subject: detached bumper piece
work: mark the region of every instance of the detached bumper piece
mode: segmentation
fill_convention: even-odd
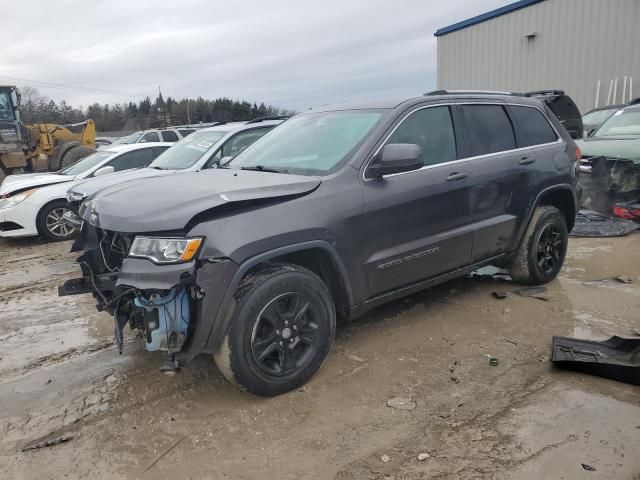
[[[635,385],[640,385],[640,339],[623,338],[616,336],[601,342],[554,336],[552,340],[552,362],[558,367],[603,377]]]

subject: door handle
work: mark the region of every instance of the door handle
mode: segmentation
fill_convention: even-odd
[[[465,172],[455,172],[446,177],[446,181],[457,181],[465,179],[469,176],[469,174]]]
[[[523,156],[519,162],[520,165],[528,165],[532,164],[537,161],[536,157],[529,157],[525,156],[524,158]]]

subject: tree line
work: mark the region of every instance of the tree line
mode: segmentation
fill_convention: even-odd
[[[280,115],[291,115],[295,112],[262,103],[250,102],[243,100],[234,100],[223,97],[211,100],[202,97],[177,99],[170,97],[164,99],[161,93],[153,101],[148,96],[140,101],[123,104],[103,104],[95,103],[85,108],[72,106],[64,100],[57,102],[39,93],[37,89],[28,86],[19,88],[22,97],[20,110],[24,123],[45,122],[61,124],[76,123],[93,118],[98,132],[128,130],[134,130],[178,125],[240,120],[247,120],[263,116]]]

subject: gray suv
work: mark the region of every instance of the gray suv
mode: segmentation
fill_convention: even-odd
[[[119,343],[126,323],[143,335],[148,350],[169,352],[168,370],[202,353],[212,354],[224,375],[238,387],[258,395],[276,395],[301,386],[316,373],[329,353],[337,322],[357,317],[377,306],[488,265],[507,267],[515,281],[535,285],[554,280],[564,262],[568,234],[574,223],[578,201],[577,183],[580,152],[563,126],[540,100],[516,95],[442,93],[403,101],[384,101],[311,110],[285,121],[243,151],[221,169],[128,182],[101,191],[81,204],[83,226],[73,250],[84,250],[79,260],[84,277],[70,280],[58,289],[61,295],[93,293],[99,309],[113,314]]]

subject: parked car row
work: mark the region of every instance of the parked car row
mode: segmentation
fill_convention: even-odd
[[[582,128],[581,117],[566,113],[570,98],[561,93],[507,94],[443,91],[400,102],[387,101],[313,109],[285,121],[281,119],[212,126],[192,133],[139,169],[99,174],[111,160],[88,157],[91,168],[64,174],[71,179],[54,185],[25,178],[22,188],[3,187],[3,201],[15,204],[1,213],[38,198],[40,190],[60,189],[65,212],[51,220],[80,229],[72,249],[78,252],[82,276],[63,283],[59,295],[94,294],[98,309],[113,316],[120,349],[126,324],[142,334],[147,350],[168,352],[166,370],[176,369],[200,353],[211,354],[226,378],[243,389],[259,395],[274,395],[299,387],[318,371],[331,347],[337,322],[356,317],[376,306],[490,264],[508,268],[515,281],[536,285],[553,280],[561,268],[578,206],[578,175],[581,153],[563,123],[577,136]],[[142,143],[112,147],[95,155],[162,147],[166,144]],[[559,120],[549,104],[564,108],[567,117]],[[28,232],[39,232],[37,222]]]

